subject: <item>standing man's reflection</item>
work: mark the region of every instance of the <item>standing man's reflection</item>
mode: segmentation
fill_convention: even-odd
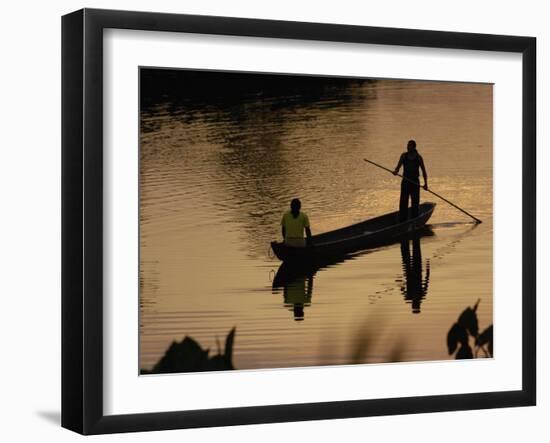
[[[401,247],[402,262],[404,274],[404,282],[401,288],[405,301],[411,303],[412,312],[416,314],[420,312],[420,308],[422,301],[427,296],[430,273],[430,269],[429,258],[426,262],[426,269],[425,278],[423,279],[423,272],[420,241],[420,236],[415,236],[412,240],[412,256],[411,258],[410,244],[410,240],[401,240]]]
[[[289,281],[284,284],[284,305],[292,307],[295,321],[304,321],[304,307],[309,306],[311,302],[313,287],[313,275],[308,276],[304,275],[305,276],[299,276]]]

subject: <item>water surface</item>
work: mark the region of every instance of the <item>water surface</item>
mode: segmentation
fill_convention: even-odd
[[[445,335],[463,309],[481,299],[478,314],[481,329],[492,323],[492,85],[408,81],[336,79],[176,71],[142,70],[140,153],[140,368],[150,369],[173,341],[189,336],[213,352],[235,325],[234,366],[239,369],[268,368],[386,361],[396,356],[401,361],[448,359]],[[280,238],[280,219],[292,198],[299,197],[309,218],[314,235],[398,209],[399,179],[362,161],[363,156],[393,168],[410,138],[415,138],[428,170],[430,187],[485,221],[475,228],[462,213],[422,191],[420,200],[438,203],[431,221],[432,235],[363,253],[274,287],[272,283],[281,263],[269,255],[269,242]]]

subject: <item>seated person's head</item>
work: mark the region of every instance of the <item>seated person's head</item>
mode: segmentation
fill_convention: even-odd
[[[299,199],[296,198],[292,200],[290,205],[292,213],[297,214],[298,214],[301,208],[301,203]]]

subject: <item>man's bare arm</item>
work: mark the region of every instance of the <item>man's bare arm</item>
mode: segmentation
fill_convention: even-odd
[[[312,236],[310,227],[306,227],[305,229],[306,235],[306,243],[309,245],[313,244],[312,243]]]
[[[403,163],[403,156],[400,156],[398,163],[396,167],[393,172],[394,175],[398,175],[397,174]]]

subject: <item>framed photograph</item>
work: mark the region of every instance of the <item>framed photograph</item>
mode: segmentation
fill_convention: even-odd
[[[83,434],[93,434],[536,405],[536,321],[535,38],[236,18],[84,9],[62,17],[62,426]]]

